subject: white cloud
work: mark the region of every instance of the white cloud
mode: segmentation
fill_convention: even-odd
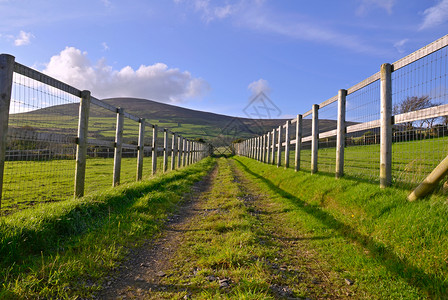
[[[22,46],[30,44],[31,40],[31,38],[34,38],[34,35],[30,33],[25,32],[21,30],[18,36],[15,38],[14,43],[15,46]]]
[[[423,13],[424,17],[423,21],[419,29],[421,30],[426,29],[433,27],[435,27],[447,22],[448,18],[448,0],[441,0],[438,4],[425,10]]]
[[[207,23],[208,23],[216,19],[224,19],[230,17],[233,13],[237,11],[241,1],[237,1],[233,4],[228,4],[219,6],[213,5],[215,4],[210,4],[210,0],[174,0],[175,4],[179,4],[183,2],[186,2],[194,7],[195,11],[200,13],[202,15],[202,19]]]
[[[94,96],[98,98],[115,97],[134,97],[150,99],[162,102],[176,103],[201,96],[210,89],[208,85],[202,78],[195,78],[187,71],[180,71],[179,69],[171,68],[162,63],[157,63],[149,66],[141,65],[136,71],[128,65],[120,70],[115,70],[110,66],[107,65],[104,59],[100,60],[96,65],[92,64],[87,57],[87,53],[73,47],[66,47],[63,51],[52,57],[43,72],[60,80],[81,89],[90,90]]]
[[[393,7],[395,4],[396,0],[361,0],[361,3],[356,12],[357,15],[365,15],[368,11],[369,10],[374,7],[378,7],[385,10],[388,14],[392,14]]]
[[[400,54],[401,54],[405,52],[404,47],[404,45],[410,40],[406,38],[396,42],[394,45],[394,46]]]
[[[107,51],[108,49],[109,51],[109,47],[106,42],[103,42],[102,44],[103,50]]]
[[[269,95],[271,90],[269,84],[267,80],[260,78],[259,80],[255,81],[254,81],[248,85],[248,88],[251,92],[253,97],[261,93],[262,92],[266,94],[267,95]]]

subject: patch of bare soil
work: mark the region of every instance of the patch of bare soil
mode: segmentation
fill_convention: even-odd
[[[217,174],[217,166],[213,171],[201,181],[197,182],[193,187],[191,193],[187,195],[176,214],[172,215],[167,221],[165,229],[157,239],[149,241],[139,248],[132,250],[128,257],[129,257],[116,272],[106,280],[106,287],[94,298],[101,299],[142,299],[149,298],[152,291],[162,291],[168,288],[160,283],[161,279],[170,275],[167,271],[171,266],[171,261],[182,241],[183,233],[194,216],[200,212],[197,208],[200,195],[208,191],[213,181]]]

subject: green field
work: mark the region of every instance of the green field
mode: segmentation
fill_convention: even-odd
[[[73,197],[74,188],[75,160],[52,160],[50,161],[14,161],[5,163],[4,183],[3,188],[2,210],[3,214],[7,214],[17,210],[23,209],[41,202],[52,202],[65,200]],[[113,158],[89,158],[87,161],[86,180],[85,186],[86,194],[106,189],[112,186],[113,178]],[[137,158],[122,158],[121,177],[121,183],[129,183],[136,180]],[[152,164],[151,157],[145,157],[143,164],[143,178],[147,179],[151,178]],[[163,157],[159,156],[157,162],[157,169],[159,173],[163,172]],[[169,171],[171,159],[169,157],[168,164]]]
[[[392,147],[392,170],[393,184],[397,186],[408,188],[414,187],[422,180],[445,158],[448,153],[448,137],[444,137],[415,141],[394,143]],[[345,157],[344,172],[347,177],[352,177],[359,180],[366,180],[372,182],[379,182],[380,148],[379,144],[372,145],[350,146],[345,148]],[[331,175],[335,173],[335,161],[336,157],[335,148],[323,148],[318,150],[318,171],[322,173]],[[302,150],[300,164],[302,170],[307,171],[311,170],[311,150]],[[294,168],[295,151],[290,151],[290,168]],[[281,164],[284,166],[285,156],[283,151]],[[291,150],[295,150],[294,146],[293,144]]]

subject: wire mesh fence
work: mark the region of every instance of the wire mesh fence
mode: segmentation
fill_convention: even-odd
[[[348,130],[345,141],[346,148],[345,151],[344,170],[346,175],[373,181],[378,181],[380,148],[379,144],[380,140],[380,136],[379,127],[351,132]],[[348,95],[346,99],[346,124],[347,126],[365,123],[380,119],[380,80],[376,81]]]
[[[137,171],[144,165],[143,179],[155,173],[170,170],[172,144],[164,141],[165,136],[172,139],[173,133],[164,128],[153,130],[153,125],[106,102],[91,97],[89,93],[82,92],[55,79],[15,62],[12,56],[1,54],[0,59],[0,88],[6,97],[2,97],[0,108],[1,119],[0,132],[2,137],[0,150],[0,196],[1,214],[8,214],[16,210],[31,206],[37,203],[58,201],[100,190],[122,183],[138,180]],[[188,150],[200,149],[200,156],[182,151],[182,157],[189,156],[182,165],[173,165],[174,169],[194,163],[208,155],[208,148],[199,143],[188,141],[190,146]],[[139,143],[140,123],[145,123],[146,130],[141,145]],[[142,163],[138,165],[138,154],[141,149]],[[158,133],[158,139],[153,140],[154,133]],[[120,117],[124,121],[117,122]]]
[[[2,196],[5,212],[43,201],[58,201],[65,198],[73,192],[73,176],[75,169],[75,152],[76,148],[74,142],[77,131],[77,113],[80,99],[68,93],[41,83],[24,75],[14,72],[9,115],[9,125],[5,157],[5,166]]]
[[[300,158],[300,169],[314,173],[317,162],[319,172],[335,172],[337,177],[341,176],[337,170],[342,164],[344,175],[358,179],[379,182],[382,188],[391,184],[408,188],[413,187],[429,174],[448,154],[447,136],[448,132],[448,87],[447,83],[448,55],[448,35],[399,60],[391,65],[383,64],[380,71],[347,90],[341,90],[338,96],[321,103],[318,110],[318,119],[319,135],[312,135],[312,114],[310,110],[303,115]],[[318,143],[317,159],[313,148]],[[243,142],[241,149],[247,149],[247,143]],[[247,155],[247,151],[240,151],[240,155]],[[297,144],[298,140],[291,140],[291,144]],[[259,146],[251,144],[249,148]],[[342,157],[341,164],[337,157]],[[338,128],[338,122],[342,127]]]
[[[319,166],[318,168],[320,172],[324,172],[333,173],[335,169],[335,158],[336,136],[334,135],[324,137],[320,137],[318,143],[318,158]],[[319,107],[319,132],[325,133],[337,129],[337,102],[333,102],[323,107]]]
[[[447,137],[447,122],[448,109],[442,105],[448,104],[447,83],[448,48],[443,48],[419,60],[407,65],[392,73],[393,109],[393,114],[401,114],[421,110],[418,114],[418,120],[395,124],[393,128],[393,178],[397,184],[406,186],[414,185],[424,179],[425,175],[429,174],[448,153]],[[429,109],[436,106],[441,117],[433,117],[433,112]]]

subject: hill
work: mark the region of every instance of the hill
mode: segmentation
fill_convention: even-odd
[[[241,118],[189,109],[145,99],[127,98],[111,98],[102,100],[113,106],[123,108],[126,112],[145,119],[149,122],[178,133],[185,137],[193,139],[200,138],[216,146],[227,145],[236,139],[241,138],[245,139],[263,134],[285,123],[287,119],[259,119]],[[64,104],[44,108],[24,113],[10,115],[10,127],[25,127],[34,131],[58,133],[75,136],[77,132],[78,112],[79,104]],[[93,105],[90,110],[89,136],[100,139],[113,140],[115,135],[115,113]],[[136,142],[138,133],[138,123],[126,119],[124,134],[125,142]],[[336,120],[319,120],[321,132],[336,128]],[[311,119],[304,119],[303,130],[306,137],[311,131]],[[291,134],[295,134],[293,128]]]

